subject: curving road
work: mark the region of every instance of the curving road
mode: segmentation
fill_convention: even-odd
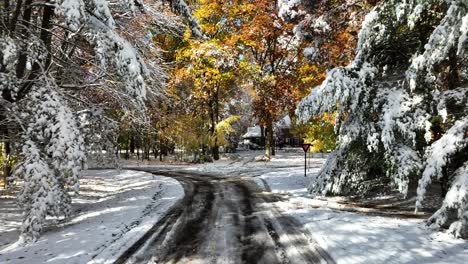
[[[304,236],[305,232],[294,219],[281,215],[272,204],[280,198],[271,194],[264,194],[257,189],[254,183],[240,177],[216,177],[194,173],[151,171],[145,170],[154,174],[168,176],[176,179],[183,185],[185,192],[185,197],[163,218],[136,243],[119,258],[115,263],[263,263],[267,264],[286,263],[334,263],[331,257],[313,241]]]

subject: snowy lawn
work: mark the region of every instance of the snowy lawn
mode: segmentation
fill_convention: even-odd
[[[303,156],[299,153],[282,153],[275,158],[268,165],[255,162],[247,163],[255,173],[251,175],[256,183],[265,190],[282,194],[288,199],[275,204],[282,212],[294,217],[309,231],[312,238],[332,256],[337,263],[344,263],[348,264],[359,263],[468,263],[468,241],[454,238],[444,233],[434,232],[426,227],[424,220],[416,219],[403,219],[395,217],[384,217],[334,210],[330,208],[341,208],[345,206],[336,203],[336,199],[320,200],[307,197],[307,186],[317,173],[325,160],[321,158],[315,158],[311,160],[307,178],[304,177]],[[244,167],[237,168],[243,172]],[[236,170],[231,167],[230,171]]]
[[[403,219],[375,216],[339,211],[334,211],[328,208],[307,208],[307,202],[303,202],[304,206],[298,206],[294,198],[287,202],[278,202],[277,206],[285,213],[294,217],[301,222],[310,233],[315,241],[330,254],[337,263],[467,263],[468,257],[468,241],[454,239],[443,233],[434,233],[427,229],[421,220],[411,219]]]
[[[60,224],[58,228],[51,228],[44,233],[36,243],[22,247],[18,245],[17,241],[21,216],[15,205],[13,200],[4,199],[0,200],[0,263],[95,263],[110,263],[136,241],[157,222],[172,205],[184,196],[183,188],[176,180],[147,173],[133,171],[99,170],[97,171],[85,171],[80,181],[80,193],[73,201],[74,216],[68,221]]]

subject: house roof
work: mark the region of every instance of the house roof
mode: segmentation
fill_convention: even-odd
[[[292,126],[292,121],[288,114],[282,118],[282,119],[275,123],[275,127],[278,128],[291,128]]]
[[[288,116],[290,115],[285,115],[281,120],[277,121],[274,125],[275,129],[287,129],[292,128],[292,122],[290,117]],[[257,138],[261,137],[261,130],[260,126],[256,125],[258,126],[248,127],[247,131],[242,137],[243,139],[248,138]]]
[[[244,138],[248,138],[261,137],[261,130],[260,126],[255,126],[253,127],[248,127],[247,132],[241,137]]]

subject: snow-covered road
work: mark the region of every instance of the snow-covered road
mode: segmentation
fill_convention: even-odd
[[[161,222],[151,235],[139,241],[119,259],[116,263],[246,263],[263,263],[267,264],[284,263],[334,263],[327,253],[305,235],[306,231],[292,218],[280,214],[272,204],[278,201],[278,196],[263,193],[253,182],[239,177],[217,177],[191,172],[180,172],[174,171],[168,172],[154,171],[157,175],[161,174],[179,180],[183,185],[187,196]]]

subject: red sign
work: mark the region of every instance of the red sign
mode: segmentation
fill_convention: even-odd
[[[311,145],[312,144],[302,144],[302,148],[304,152],[307,152],[309,149]]]

